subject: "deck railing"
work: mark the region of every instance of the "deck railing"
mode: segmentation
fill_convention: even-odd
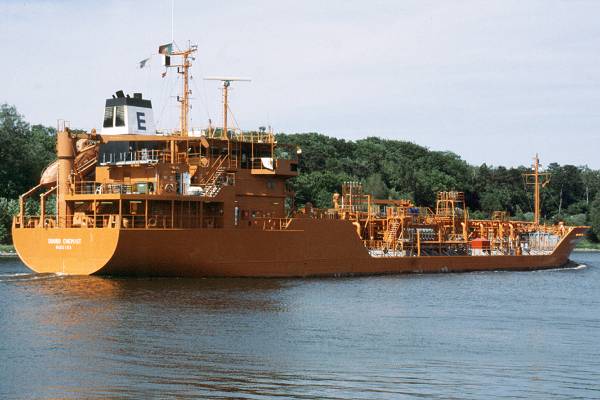
[[[155,186],[153,182],[141,182],[125,184],[126,183],[104,183],[92,181],[78,181],[71,185],[71,194],[155,194]]]
[[[259,217],[250,220],[250,227],[255,229],[270,230],[284,230],[288,229],[291,222],[292,222],[292,218],[275,218],[263,217]]]
[[[223,216],[176,216],[172,217],[169,215],[138,215],[128,214],[124,215],[114,214],[98,214],[96,215],[77,215],[66,217],[46,216],[42,222],[40,216],[24,216],[22,221],[18,216],[13,217],[13,225],[17,228],[35,228],[39,227],[50,228],[110,228],[133,229],[178,229],[201,228],[219,228],[223,227]]]
[[[92,181],[78,181],[71,185],[70,194],[94,194],[98,195],[107,194],[149,194],[151,195],[158,194],[157,187],[154,182],[116,183],[104,183]],[[170,192],[167,194],[176,194],[182,196],[189,196],[193,195],[211,197],[215,197],[224,186],[231,186],[235,185],[235,173],[230,173],[222,171],[214,176],[214,181],[204,182],[197,184],[192,184],[184,189],[185,193]]]
[[[66,217],[46,216],[42,222],[40,216],[24,216],[22,222],[18,215],[14,217],[13,224],[18,228],[35,228],[39,227],[50,228],[109,228],[132,229],[162,229],[223,228],[224,224],[224,217],[220,215],[190,216],[158,214],[141,215],[137,214],[111,214],[77,215]],[[276,218],[260,217],[247,220],[239,220],[235,228],[267,230],[287,230],[292,222],[292,218]]]
[[[171,155],[170,151],[162,150],[143,149],[136,151],[119,152],[109,153],[103,153],[99,161],[100,165],[127,165],[146,164],[167,163],[171,162]]]

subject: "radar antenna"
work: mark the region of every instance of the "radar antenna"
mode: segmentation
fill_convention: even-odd
[[[231,77],[215,76],[210,77],[205,77],[204,80],[221,81],[223,85],[223,128],[221,134],[221,138],[229,139],[227,134],[228,126],[228,89],[232,81],[243,81],[248,82],[252,80],[250,78],[242,77]]]

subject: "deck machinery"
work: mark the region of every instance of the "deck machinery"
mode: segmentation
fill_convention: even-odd
[[[373,256],[422,256],[487,255],[505,255],[544,254],[552,251],[560,239],[567,231],[562,223],[550,226],[537,225],[533,222],[509,220],[506,211],[495,211],[490,220],[482,220],[470,219],[463,192],[451,191],[438,192],[434,209],[427,207],[417,207],[409,200],[387,200],[373,199],[371,195],[363,193],[362,185],[358,182],[345,182],[342,186],[342,195],[335,193],[333,197],[334,207],[326,212],[327,217],[352,220],[358,234]]]

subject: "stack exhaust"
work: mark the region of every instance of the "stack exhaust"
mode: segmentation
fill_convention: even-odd
[[[153,114],[151,100],[143,99],[141,93],[134,93],[132,97],[124,94],[122,90],[118,90],[112,98],[106,100],[102,132],[100,133],[111,135],[133,134],[152,135],[156,134],[156,130],[153,119]]]

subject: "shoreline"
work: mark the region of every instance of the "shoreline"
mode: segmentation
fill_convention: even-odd
[[[18,257],[17,253],[15,252],[0,252],[0,258],[14,258]]]

